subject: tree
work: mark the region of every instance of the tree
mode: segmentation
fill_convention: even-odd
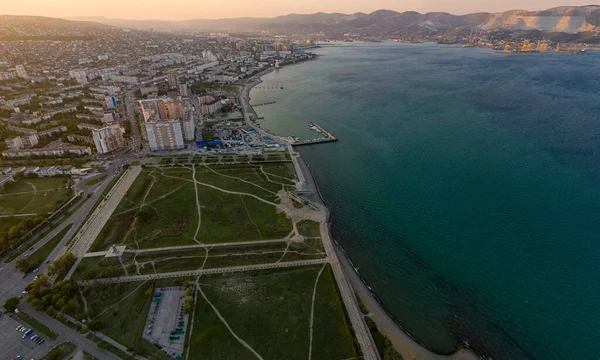
[[[184,307],[183,309],[185,314],[190,314],[192,311],[193,303],[193,299],[191,298],[187,298],[184,303]]]
[[[4,305],[4,309],[8,312],[14,312],[17,308],[19,304],[20,299],[17,297],[14,297],[7,299]]]
[[[66,253],[58,259],[51,263],[48,269],[49,274],[52,275],[58,274],[59,276],[64,275],[69,271],[76,261],[76,257],[71,253]]]
[[[103,328],[105,323],[100,320],[93,320],[88,324],[88,328],[93,331],[97,331]]]

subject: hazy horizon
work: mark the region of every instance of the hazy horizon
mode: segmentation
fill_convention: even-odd
[[[526,2],[511,0],[500,3],[486,4],[476,0],[464,0],[456,2],[437,0],[406,0],[401,8],[394,0],[351,1],[333,0],[325,3],[314,0],[307,0],[300,2],[284,0],[273,3],[268,0],[258,0],[250,3],[242,0],[232,0],[225,5],[211,1],[171,0],[166,7],[164,1],[152,0],[103,0],[100,7],[96,1],[65,0],[23,0],[0,6],[0,15],[21,15],[44,16],[61,18],[74,17],[101,17],[134,20],[165,20],[216,19],[246,17],[273,17],[290,14],[309,14],[318,12],[351,14],[359,12],[368,13],[382,9],[398,11],[416,11],[422,13],[443,11],[457,15],[478,12],[498,12],[516,9],[531,10],[540,10],[560,6],[578,6],[589,5],[589,2],[581,1],[565,3],[559,0],[531,0]]]

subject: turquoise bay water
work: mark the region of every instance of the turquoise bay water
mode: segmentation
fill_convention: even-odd
[[[429,348],[440,353],[449,353],[468,342],[477,353],[499,359],[598,359],[597,345],[600,338],[600,271],[597,265],[600,259],[600,101],[600,53],[583,56],[560,54],[508,55],[476,49],[390,43],[368,44],[356,43],[318,49],[321,59],[289,67],[265,76],[262,87],[279,86],[284,90],[256,89],[251,91],[252,104],[274,100],[278,103],[255,108],[265,119],[260,125],[277,134],[314,138],[316,134],[308,129],[307,123],[313,120],[341,139],[336,143],[304,147],[300,151],[314,171],[324,197],[332,212],[334,235],[383,304],[407,332]]]

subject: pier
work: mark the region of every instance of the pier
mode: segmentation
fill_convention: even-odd
[[[322,143],[333,142],[335,142],[339,140],[333,135],[325,130],[317,124],[313,123],[312,125],[317,129],[324,135],[327,137],[323,138],[308,140],[300,142],[293,143],[292,146],[296,146],[309,145]]]
[[[269,102],[253,105],[252,106],[252,107],[256,107],[268,105],[277,103],[275,102],[277,101],[271,101],[273,102]]]

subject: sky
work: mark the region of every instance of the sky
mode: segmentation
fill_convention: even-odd
[[[566,5],[586,5],[590,1],[564,0],[508,0],[500,1],[462,0],[328,0],[229,0],[223,1],[213,0],[0,0],[0,15],[34,15],[54,17],[101,16],[112,18],[143,20],[151,19],[162,20],[208,19],[242,17],[271,17],[293,13],[335,12],[346,13],[362,12],[367,13],[380,9],[403,11],[411,10],[420,12],[443,11],[455,14],[462,14],[482,11],[495,12],[516,9],[537,10]]]

